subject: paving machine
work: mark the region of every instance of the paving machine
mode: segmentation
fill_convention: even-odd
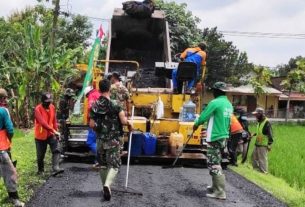
[[[174,94],[172,84],[171,75],[173,69],[178,68],[178,79],[183,83],[189,80],[193,79],[196,72],[196,66],[189,63],[181,63],[173,62],[171,57],[170,41],[168,24],[165,19],[165,12],[156,9],[150,18],[136,18],[129,16],[121,9],[117,8],[114,11],[109,28],[109,35],[106,58],[105,60],[95,60],[95,66],[98,67],[93,70],[93,83],[97,85],[98,81],[104,78],[105,75],[112,72],[119,72],[131,95],[130,101],[130,105],[135,107],[135,116],[133,122],[134,129],[143,132],[150,132],[158,137],[167,137],[176,132],[182,134],[186,143],[188,135],[192,135],[193,121],[184,121],[181,117],[181,111],[185,103],[192,101],[196,107],[195,108],[197,114],[201,113],[202,103],[202,92],[185,93],[184,84],[182,84],[179,94]],[[88,110],[84,110],[84,118],[83,123],[77,125],[68,123],[66,129],[64,140],[65,140],[65,155],[86,155],[86,150],[87,111]],[[206,144],[201,136],[201,127],[193,134],[179,161],[193,162],[205,165],[206,162],[205,149]],[[135,162],[147,164],[152,164],[162,162],[172,162],[176,156],[168,154],[166,155],[154,155],[150,156],[140,155],[132,158]],[[156,104],[160,97],[164,105],[164,117],[156,119]],[[83,106],[84,109],[88,107],[85,99]],[[128,142],[128,136],[125,136],[125,142]]]

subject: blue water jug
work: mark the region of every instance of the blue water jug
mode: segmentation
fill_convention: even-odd
[[[142,152],[144,141],[145,136],[144,135],[142,132],[133,132],[132,136],[131,149],[131,156],[138,156],[142,154]]]
[[[147,155],[154,155],[156,154],[157,140],[157,139],[153,134],[149,133],[144,133],[144,145],[143,150],[144,148],[144,154]]]

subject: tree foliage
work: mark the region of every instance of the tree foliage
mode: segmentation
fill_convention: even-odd
[[[222,81],[230,83],[234,85],[238,85],[246,83],[246,79],[245,76],[247,76],[253,68],[253,65],[248,62],[248,58],[246,52],[241,52],[234,46],[232,42],[224,41],[223,35],[217,31],[217,28],[205,28],[202,34],[202,38],[206,41],[208,45],[207,58],[207,69],[208,67],[207,79],[206,81],[208,85],[212,85],[215,81]]]
[[[25,127],[29,127],[32,108],[39,102],[39,98],[42,91],[51,91],[55,96],[55,100],[66,80],[76,74],[74,67],[86,43],[86,34],[79,36],[75,32],[72,25],[79,25],[75,19],[70,20],[64,19],[60,19],[61,22],[69,22],[66,24],[62,24],[62,28],[66,28],[65,31],[70,31],[71,34],[75,33],[76,38],[72,38],[63,34],[59,35],[56,41],[57,47],[51,49],[50,40],[50,33],[52,26],[52,11],[41,6],[31,8],[27,8],[20,12],[15,12],[6,20],[0,18],[0,43],[2,46],[0,52],[0,71],[1,87],[5,88],[10,92],[13,99],[12,105],[13,109],[13,115],[18,124],[22,122]],[[80,17],[76,18],[81,18],[81,22],[86,22]],[[80,30],[84,25],[84,23],[81,27],[76,30]],[[89,26],[84,29],[89,31]]]
[[[182,51],[188,47],[193,45],[198,44],[198,42],[202,40],[201,35],[201,31],[197,26],[200,22],[199,18],[194,16],[191,12],[187,10],[187,4],[185,3],[180,4],[173,2],[166,2],[163,0],[156,0],[156,6],[165,12],[166,16],[166,20],[167,20],[169,24],[171,44],[172,53],[176,54]]]
[[[255,66],[253,70],[251,71],[255,74],[254,75],[250,80],[250,83],[252,86],[257,97],[262,94],[267,92],[264,89],[264,87],[269,86],[267,85],[271,84],[271,74],[269,69],[263,66]]]
[[[286,76],[290,73],[289,72],[297,68],[298,67],[297,64],[298,61],[305,61],[305,57],[299,56],[298,56],[294,58],[291,58],[287,64],[280,65],[276,66],[278,67],[276,68],[279,76]]]

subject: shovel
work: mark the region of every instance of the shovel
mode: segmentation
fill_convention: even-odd
[[[177,156],[172,164],[168,166],[162,166],[163,169],[173,168],[178,167],[182,167],[180,166],[176,166],[176,164],[179,158],[183,152],[185,148],[193,136],[194,132],[194,130],[188,137],[188,138],[185,144],[184,144],[182,149]]]

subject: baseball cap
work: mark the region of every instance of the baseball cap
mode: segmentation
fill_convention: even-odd
[[[51,93],[46,92],[44,93],[43,93],[41,97],[41,101],[47,103],[48,102],[52,102],[53,101]]]
[[[218,82],[214,83],[214,84],[212,88],[212,89],[216,89],[222,91],[225,91],[223,92],[228,91],[228,89],[226,83],[222,82]]]
[[[264,114],[265,112],[263,108],[260,107],[256,108],[257,109],[253,112],[251,113],[255,115],[256,114]]]

